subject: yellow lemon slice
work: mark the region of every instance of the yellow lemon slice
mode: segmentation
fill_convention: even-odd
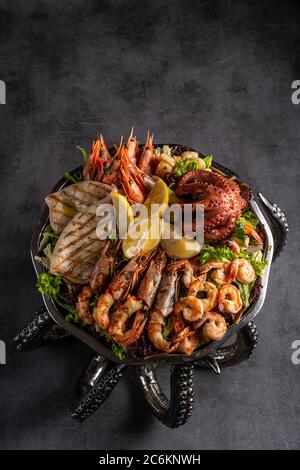
[[[164,227],[163,238],[161,241],[161,245],[164,250],[169,257],[178,259],[187,258],[191,258],[199,253],[202,249],[202,245],[195,239],[184,236],[181,238],[174,238],[174,231],[173,227],[165,223]]]
[[[149,194],[144,204],[148,211],[148,215],[154,218],[158,216],[161,217],[167,208],[169,201],[169,189],[165,182],[161,178],[156,178],[155,184]]]
[[[120,238],[124,237],[128,231],[129,225],[134,221],[134,215],[131,207],[126,198],[117,192],[113,191],[110,193],[113,205],[115,209],[116,215],[116,220],[118,225]]]
[[[139,220],[131,225],[128,232],[127,238],[124,239],[122,243],[122,249],[125,256],[130,259],[138,254],[143,252],[147,252],[157,247],[161,240],[162,235],[164,228],[164,221],[157,217],[151,220],[145,219]]]

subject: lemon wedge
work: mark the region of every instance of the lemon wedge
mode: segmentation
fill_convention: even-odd
[[[163,238],[161,241],[161,245],[164,250],[169,257],[178,259],[187,258],[191,258],[199,253],[202,249],[202,245],[196,240],[192,238],[184,236],[180,238],[174,238],[174,230],[172,225],[165,223],[164,227]]]
[[[178,203],[180,202],[180,198],[178,197],[174,191],[169,188],[168,187],[169,198],[169,202],[170,206],[172,204]]]
[[[168,206],[169,200],[169,189],[165,182],[161,178],[156,178],[156,182],[144,203],[144,206],[147,208],[149,216],[152,218],[158,217],[162,217],[163,213],[164,213]]]
[[[164,221],[157,217],[153,219],[145,219],[139,220],[130,225],[127,237],[123,240],[122,245],[122,249],[125,256],[130,259],[138,254],[143,252],[147,252],[157,247],[161,240],[162,235],[164,228]]]
[[[119,233],[120,238],[123,238],[126,234],[128,230],[129,226],[134,220],[134,215],[131,207],[126,198],[118,192],[112,191],[110,194],[112,201],[116,214],[116,220],[118,225]]]

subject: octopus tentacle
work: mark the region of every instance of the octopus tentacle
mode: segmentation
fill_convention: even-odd
[[[194,211],[199,203],[204,206],[204,238],[208,241],[219,241],[227,237],[234,228],[235,222],[240,215],[243,209],[250,203],[242,197],[240,187],[234,180],[230,180],[216,172],[204,170],[192,170],[181,176],[177,181],[175,191],[177,196],[190,196],[191,200],[184,200],[181,204],[191,203]],[[245,194],[250,201],[251,194],[245,190]]]

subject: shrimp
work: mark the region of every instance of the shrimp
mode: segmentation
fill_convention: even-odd
[[[234,253],[238,255],[240,252],[240,247],[236,240],[228,240],[227,242],[229,246]]]
[[[126,150],[130,161],[135,165],[136,165],[137,161],[138,146],[138,142],[136,136],[133,135],[134,128],[132,126],[131,132],[126,145]]]
[[[163,274],[156,298],[155,306],[151,312],[147,327],[149,340],[153,343],[156,348],[165,352],[172,352],[176,350],[180,342],[189,331],[189,329],[184,328],[184,323],[182,326],[183,330],[181,332],[181,325],[179,326],[176,337],[169,341],[163,337],[163,328],[165,324],[165,319],[172,313],[176,295],[178,278],[180,274],[180,269],[186,269],[186,275],[189,270],[186,262],[185,264],[182,259],[181,262],[172,263],[168,265]]]
[[[77,299],[76,308],[78,315],[85,324],[92,324],[95,322],[94,319],[92,312],[90,310],[90,302],[92,295],[92,290],[89,286],[85,286],[81,291]]]
[[[94,318],[99,328],[105,330],[109,327],[110,319],[109,311],[110,309],[116,301],[124,301],[129,293],[137,283],[139,275],[145,270],[153,255],[153,253],[149,252],[144,254],[139,254],[132,258],[126,266],[121,270],[101,296],[99,298],[96,306],[94,310]]]
[[[247,236],[248,235],[254,239],[258,244],[258,245],[263,246],[264,243],[262,239],[255,229],[254,229],[252,225],[248,224],[244,224],[244,232]]]
[[[137,340],[143,329],[147,320],[146,312],[152,307],[166,264],[167,260],[165,252],[160,248],[159,248],[151,262],[141,283],[138,291],[136,297],[128,296],[126,302],[122,305],[112,314],[109,328],[109,332],[113,339],[124,346],[127,346]],[[135,312],[139,312],[135,316],[133,324],[129,330],[125,332],[126,322]]]
[[[140,174],[140,171],[134,163],[130,159],[127,152],[126,148],[122,147],[120,154],[120,160],[121,164],[120,169],[120,177],[123,189],[125,193],[129,200],[135,203],[143,203],[145,198],[144,194],[145,190],[143,180]]]
[[[182,298],[177,301],[174,307],[174,313],[175,317],[182,315],[187,322],[193,322],[198,320],[203,317],[204,313],[204,308],[203,304],[201,300],[194,296],[187,296]]]
[[[173,340],[169,341],[163,337],[163,328],[165,325],[165,318],[162,313],[159,309],[155,307],[152,311],[148,323],[148,336],[151,342],[152,342],[156,349],[169,353],[174,352],[177,348],[184,334],[188,334],[188,329],[186,329],[178,336]]]
[[[224,284],[220,289],[218,298],[219,304],[219,310],[226,313],[230,314],[234,314],[238,313],[241,309],[243,304],[241,298],[239,289],[231,284]]]
[[[83,180],[90,180],[101,181],[103,177],[105,168],[107,168],[111,163],[111,158],[103,137],[101,133],[99,138],[92,144],[92,149],[84,165],[83,170]]]
[[[156,305],[163,315],[165,317],[169,316],[172,312],[177,290],[177,282],[181,273],[182,275],[182,279],[185,286],[188,287],[194,279],[193,273],[194,273],[192,265],[189,262],[189,260],[184,259],[169,264],[166,268],[163,277],[161,284],[157,293],[156,301]]]
[[[190,296],[195,296],[200,292],[203,290],[204,285],[206,278],[206,273],[204,273],[196,278],[190,285],[189,287],[188,294]]]
[[[84,323],[93,324],[95,321],[90,306],[91,299],[93,294],[98,295],[104,288],[108,281],[112,277],[115,258],[120,245],[120,241],[116,244],[112,244],[112,242],[108,242],[105,246],[95,266],[90,279],[89,286],[84,286],[78,296],[76,306],[77,313]]]
[[[205,276],[201,275],[190,285],[189,292],[189,296],[197,296],[198,293],[202,292],[206,293],[206,298],[198,299],[202,306],[202,314],[211,310],[217,305],[218,301],[218,288],[213,283],[209,282],[205,282]],[[189,321],[195,321],[201,318],[201,314],[199,317],[194,320]]]
[[[199,337],[196,331],[193,331],[181,341],[177,349],[178,352],[188,355],[191,355],[194,351],[199,345]]]
[[[120,241],[114,244],[110,240],[105,246],[93,270],[90,280],[90,286],[93,292],[97,295],[103,290],[108,281],[113,275],[114,265],[115,259],[120,246]]]
[[[239,258],[234,260],[231,264],[230,269],[230,275],[232,280],[233,280],[237,279],[240,283],[247,284],[253,282],[255,278],[255,271],[251,263],[248,260]]]
[[[208,273],[210,270],[215,269],[223,269],[224,267],[224,262],[222,262],[218,261],[214,259],[207,262],[200,267],[199,270],[200,273]]]
[[[218,296],[219,292],[217,287],[213,283],[209,282],[205,282],[203,287],[202,292],[206,292],[206,298],[202,299],[201,300],[203,304],[204,312],[207,312],[213,309],[218,303]]]
[[[230,262],[220,262],[216,260],[211,260],[206,263],[202,266],[200,267],[199,272],[202,273],[207,273],[211,270],[212,270],[211,274],[211,278],[215,283],[220,284],[229,283],[230,281],[229,272]]]
[[[152,175],[152,163],[157,159],[154,155],[153,146],[153,135],[149,135],[148,131],[147,139],[141,156],[139,161],[138,166],[142,171],[148,175]]]
[[[174,339],[171,344],[178,345],[177,351],[189,355],[191,355],[195,349],[199,346],[199,341],[198,334],[190,329],[185,327],[184,318],[189,321],[194,321],[195,317],[191,317],[195,312],[198,313],[199,306],[193,309],[193,302],[196,306],[196,301],[200,302],[200,312],[202,309],[202,316],[196,320],[193,324],[193,326],[199,322],[203,323],[205,321],[205,317],[203,313],[203,307],[201,301],[195,297],[190,296],[185,298],[181,299],[176,303],[174,307],[173,318],[173,323],[174,327],[175,335]],[[188,313],[191,312],[191,315]]]
[[[108,184],[113,185],[111,184],[116,184],[119,178],[120,166],[120,154],[123,144],[123,136],[121,136],[121,138],[119,146],[115,146],[116,152],[116,153],[110,166],[106,171],[102,179],[102,182]]]
[[[227,330],[227,326],[225,318],[221,314],[211,311],[207,315],[205,325],[204,323],[202,330],[202,335],[205,340],[220,340],[225,334]]]

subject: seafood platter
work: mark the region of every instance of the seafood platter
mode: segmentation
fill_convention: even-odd
[[[33,347],[46,342],[74,336],[90,346],[95,354],[77,385],[71,405],[72,416],[84,420],[106,400],[128,366],[135,366],[142,393],[154,414],[170,428],[185,424],[190,415],[193,402],[193,368],[208,367],[219,373],[220,367],[237,363],[249,357],[256,345],[257,333],[253,320],[263,306],[272,262],[281,251],[287,239],[288,227],[285,216],[277,205],[269,202],[260,192],[256,200],[250,187],[233,172],[217,163],[211,155],[205,155],[187,146],[175,144],[154,144],[152,135],[148,134],[145,145],[140,144],[132,131],[128,139],[108,148],[101,134],[93,143],[89,152],[78,146],[83,158],[82,165],[64,176],[45,198],[45,210],[33,235],[31,253],[37,276],[37,289],[42,295],[44,304],[31,321],[15,338],[18,349]],[[171,363],[171,390],[169,400],[164,394],[155,373],[155,366],[161,362]]]

